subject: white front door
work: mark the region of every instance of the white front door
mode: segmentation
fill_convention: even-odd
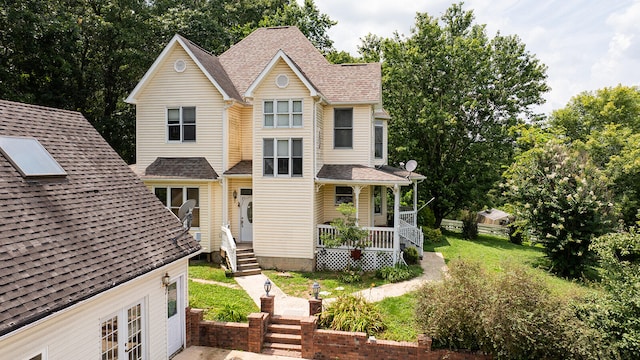
[[[169,284],[167,288],[167,303],[168,351],[169,357],[183,348],[183,329],[184,323],[183,318],[184,314],[183,295],[184,297],[182,277],[178,277]]]
[[[253,239],[253,206],[251,189],[241,189],[240,202],[241,213],[240,216],[240,242],[251,242]]]

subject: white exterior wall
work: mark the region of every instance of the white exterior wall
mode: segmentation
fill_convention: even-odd
[[[256,256],[263,257],[293,258],[312,259],[314,232],[315,227],[313,203],[314,199],[313,136],[313,113],[314,101],[309,91],[284,61],[280,60],[255,91],[253,118],[254,132],[253,145],[253,196],[254,206],[253,243]],[[263,177],[262,150],[264,138],[303,138],[303,177]],[[267,99],[303,99],[303,128],[263,128],[263,101]],[[289,85],[285,88],[278,88],[275,84],[275,77],[280,74],[286,74],[289,78]]]
[[[59,313],[28,326],[0,340],[0,360],[27,360],[39,350],[46,350],[46,360],[75,360],[100,359],[101,343],[101,321],[118,311],[129,307],[142,300],[145,315],[143,329],[147,352],[145,359],[167,360],[167,302],[165,289],[162,285],[161,278],[167,272],[173,279],[182,275],[184,284],[183,305],[188,306],[188,283],[187,279],[188,269],[188,260],[184,259],[142,276]],[[185,309],[178,309],[184,313]]]
[[[158,157],[205,157],[217,172],[222,173],[222,143],[223,139],[222,128],[224,105],[222,96],[180,46],[177,44],[159,66],[155,75],[150,77],[147,84],[137,96],[136,113],[136,160],[138,168],[144,169]],[[167,108],[180,106],[196,106],[196,142],[175,143],[167,141]],[[179,73],[173,69],[174,63],[178,59],[184,59],[187,65],[185,72]]]
[[[373,166],[373,130],[372,109],[371,105],[360,105],[346,106],[325,106],[323,115],[324,121],[322,136],[323,158],[323,163],[328,164],[358,164],[368,166]],[[353,108],[353,149],[334,149],[334,108]]]

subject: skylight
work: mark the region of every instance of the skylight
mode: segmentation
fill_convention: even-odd
[[[37,139],[26,137],[14,137],[0,136],[0,150],[3,154],[24,177],[66,176],[66,172],[51,155],[40,143]]]

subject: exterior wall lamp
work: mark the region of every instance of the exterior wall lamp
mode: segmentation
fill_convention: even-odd
[[[267,279],[264,284],[264,289],[266,293],[266,296],[269,296],[269,293],[272,287],[272,284],[269,279]]]
[[[162,277],[162,283],[164,287],[165,287],[169,286],[170,282],[170,275],[169,277],[168,273],[164,273],[166,274]]]

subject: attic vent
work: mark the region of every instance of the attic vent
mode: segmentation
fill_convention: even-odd
[[[14,137],[0,136],[0,150],[3,154],[21,174],[24,177],[67,176],[64,170],[53,157],[42,145],[37,139],[28,137]]]
[[[285,88],[288,86],[289,82],[288,76],[284,74],[281,74],[276,77],[276,85],[280,88]]]
[[[180,59],[179,59],[175,61],[174,65],[174,69],[175,71],[180,73],[185,71],[186,69],[186,63],[184,60]]]

